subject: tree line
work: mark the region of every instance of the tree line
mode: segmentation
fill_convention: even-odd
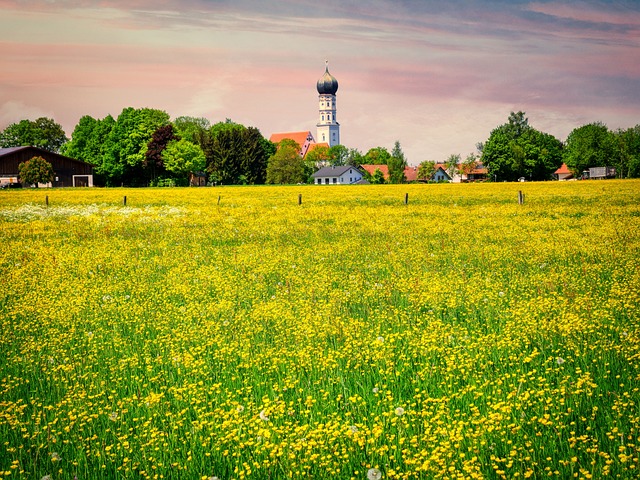
[[[277,146],[264,137],[257,128],[244,126],[227,119],[212,125],[204,118],[184,116],[171,120],[167,113],[158,109],[128,107],[115,118],[109,115],[102,119],[85,116],[81,118],[68,139],[61,126],[51,119],[24,120],[10,125],[0,133],[0,147],[32,145],[94,164],[94,183],[110,186],[186,185],[191,173],[205,174],[210,184],[306,183],[311,181],[313,173],[323,166],[360,165],[364,164],[387,165],[389,173],[387,180],[379,171],[367,178],[372,183],[400,183],[405,181],[404,170],[408,163],[398,140],[391,151],[383,147],[374,147],[364,154],[357,149],[343,146],[316,146],[303,158],[300,154],[301,147],[292,140],[284,140]],[[523,112],[512,112],[506,123],[492,130],[487,140],[477,144],[478,153],[470,153],[463,161],[458,153],[441,162],[451,177],[456,173],[468,174],[481,163],[487,171],[489,181],[512,181],[523,177],[528,180],[549,180],[563,162],[577,176],[590,167],[613,166],[619,178],[640,177],[640,125],[624,130],[611,131],[601,121],[575,128],[564,143],[553,136],[532,128]],[[430,179],[435,171],[436,161],[423,161],[418,168],[418,178]]]

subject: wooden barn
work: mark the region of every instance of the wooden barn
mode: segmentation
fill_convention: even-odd
[[[93,165],[88,163],[35,147],[29,146],[20,147],[0,148],[0,186],[5,186],[19,183],[19,164],[27,161],[34,157],[39,156],[43,158],[52,165],[55,175],[54,182],[45,186],[54,187],[85,186],[93,186]]]

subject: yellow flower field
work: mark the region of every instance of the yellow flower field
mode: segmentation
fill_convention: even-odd
[[[48,479],[227,479],[618,478],[640,477],[640,181],[593,181],[564,183],[367,186],[232,187],[189,189],[89,189],[0,191],[0,478]],[[525,205],[517,205],[517,190],[525,191]]]

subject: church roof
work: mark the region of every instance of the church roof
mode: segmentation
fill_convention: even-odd
[[[330,74],[328,70],[328,66],[327,64],[324,75],[318,80],[317,85],[317,90],[319,94],[324,94],[335,95],[338,89],[338,83],[337,79]]]
[[[313,136],[310,131],[301,131],[299,132],[295,132],[273,133],[269,140],[276,144],[285,139],[289,139],[295,141],[302,149],[307,141],[314,142]]]

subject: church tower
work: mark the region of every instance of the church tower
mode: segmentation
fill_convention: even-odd
[[[340,139],[339,124],[336,118],[336,93],[338,89],[338,81],[328,72],[328,61],[327,61],[324,75],[317,81],[317,89],[319,96],[319,121],[317,125],[317,133],[316,142],[321,143],[328,143],[330,147],[340,144]]]

